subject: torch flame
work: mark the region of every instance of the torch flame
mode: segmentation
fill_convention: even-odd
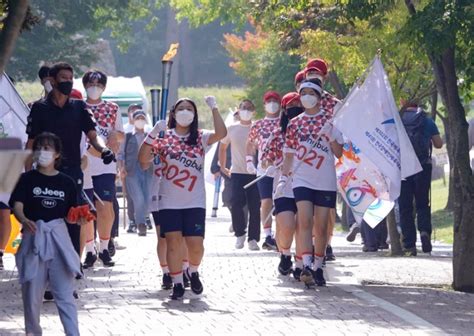
[[[163,56],[162,61],[171,61],[176,55],[178,50],[179,44],[180,43],[172,43],[170,46],[170,47],[166,54]]]

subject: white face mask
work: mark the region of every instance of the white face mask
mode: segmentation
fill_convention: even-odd
[[[251,120],[253,116],[253,112],[249,110],[240,110],[239,113],[240,119],[243,121],[249,121]]]
[[[312,108],[316,106],[319,100],[320,99],[316,96],[310,95],[306,94],[308,95],[302,95],[300,99],[303,106],[304,107],[307,109]]]
[[[55,160],[54,157],[55,152],[51,151],[42,150],[38,151],[38,156],[37,160],[38,164],[42,167],[46,167],[48,166]]]
[[[145,125],[146,125],[146,121],[141,119],[139,119],[134,121],[134,125],[136,128],[141,130],[144,129]]]
[[[97,86],[92,86],[88,88],[87,87],[86,93],[87,91],[87,97],[93,100],[98,100],[101,96],[101,95],[103,92],[105,90]]]
[[[189,110],[179,110],[181,111],[177,111],[175,117],[178,124],[183,127],[187,127],[193,122],[194,118],[194,112],[193,112]]]
[[[265,111],[270,114],[274,114],[279,112],[280,108],[280,104],[279,104],[275,102],[269,102],[265,104]]]
[[[310,74],[306,76],[306,79],[310,80],[313,79],[317,79],[321,81],[322,83],[323,79],[323,76],[316,74]]]
[[[44,82],[43,86],[46,93],[49,94],[53,89],[51,82],[48,80],[49,81]]]

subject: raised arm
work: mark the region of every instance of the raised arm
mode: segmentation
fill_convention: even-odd
[[[214,128],[214,132],[209,136],[208,145],[211,145],[219,141],[224,138],[227,134],[227,129],[223,119],[219,112],[216,100],[214,96],[205,96],[205,100],[207,104],[210,108],[212,112],[213,118]]]

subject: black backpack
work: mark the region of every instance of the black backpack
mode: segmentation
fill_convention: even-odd
[[[428,163],[431,157],[431,142],[425,138],[424,134],[425,124],[427,116],[425,112],[420,110],[415,113],[409,112],[403,113],[402,117],[402,121],[409,138],[416,154],[421,164]]]

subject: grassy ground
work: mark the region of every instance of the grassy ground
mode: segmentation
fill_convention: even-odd
[[[431,199],[432,222],[433,228],[433,239],[447,243],[453,243],[453,213],[445,210],[446,205],[448,197],[448,179],[446,179],[446,186],[441,178],[440,179],[432,182]]]
[[[197,105],[199,113],[200,127],[209,129],[212,128],[212,116],[204,101],[204,96],[209,95],[214,95],[216,98],[221,111],[225,116],[230,108],[233,108],[238,105],[239,101],[244,95],[244,88],[212,87],[198,88],[188,87],[188,88],[179,88],[179,97],[188,97],[194,100]],[[31,102],[37,99],[41,96],[43,89],[39,82],[20,82],[16,84],[16,88],[26,103]],[[159,88],[156,86],[152,86],[148,87],[145,87],[150,102],[151,102],[150,93],[150,88]],[[175,102],[168,102],[171,104]]]

